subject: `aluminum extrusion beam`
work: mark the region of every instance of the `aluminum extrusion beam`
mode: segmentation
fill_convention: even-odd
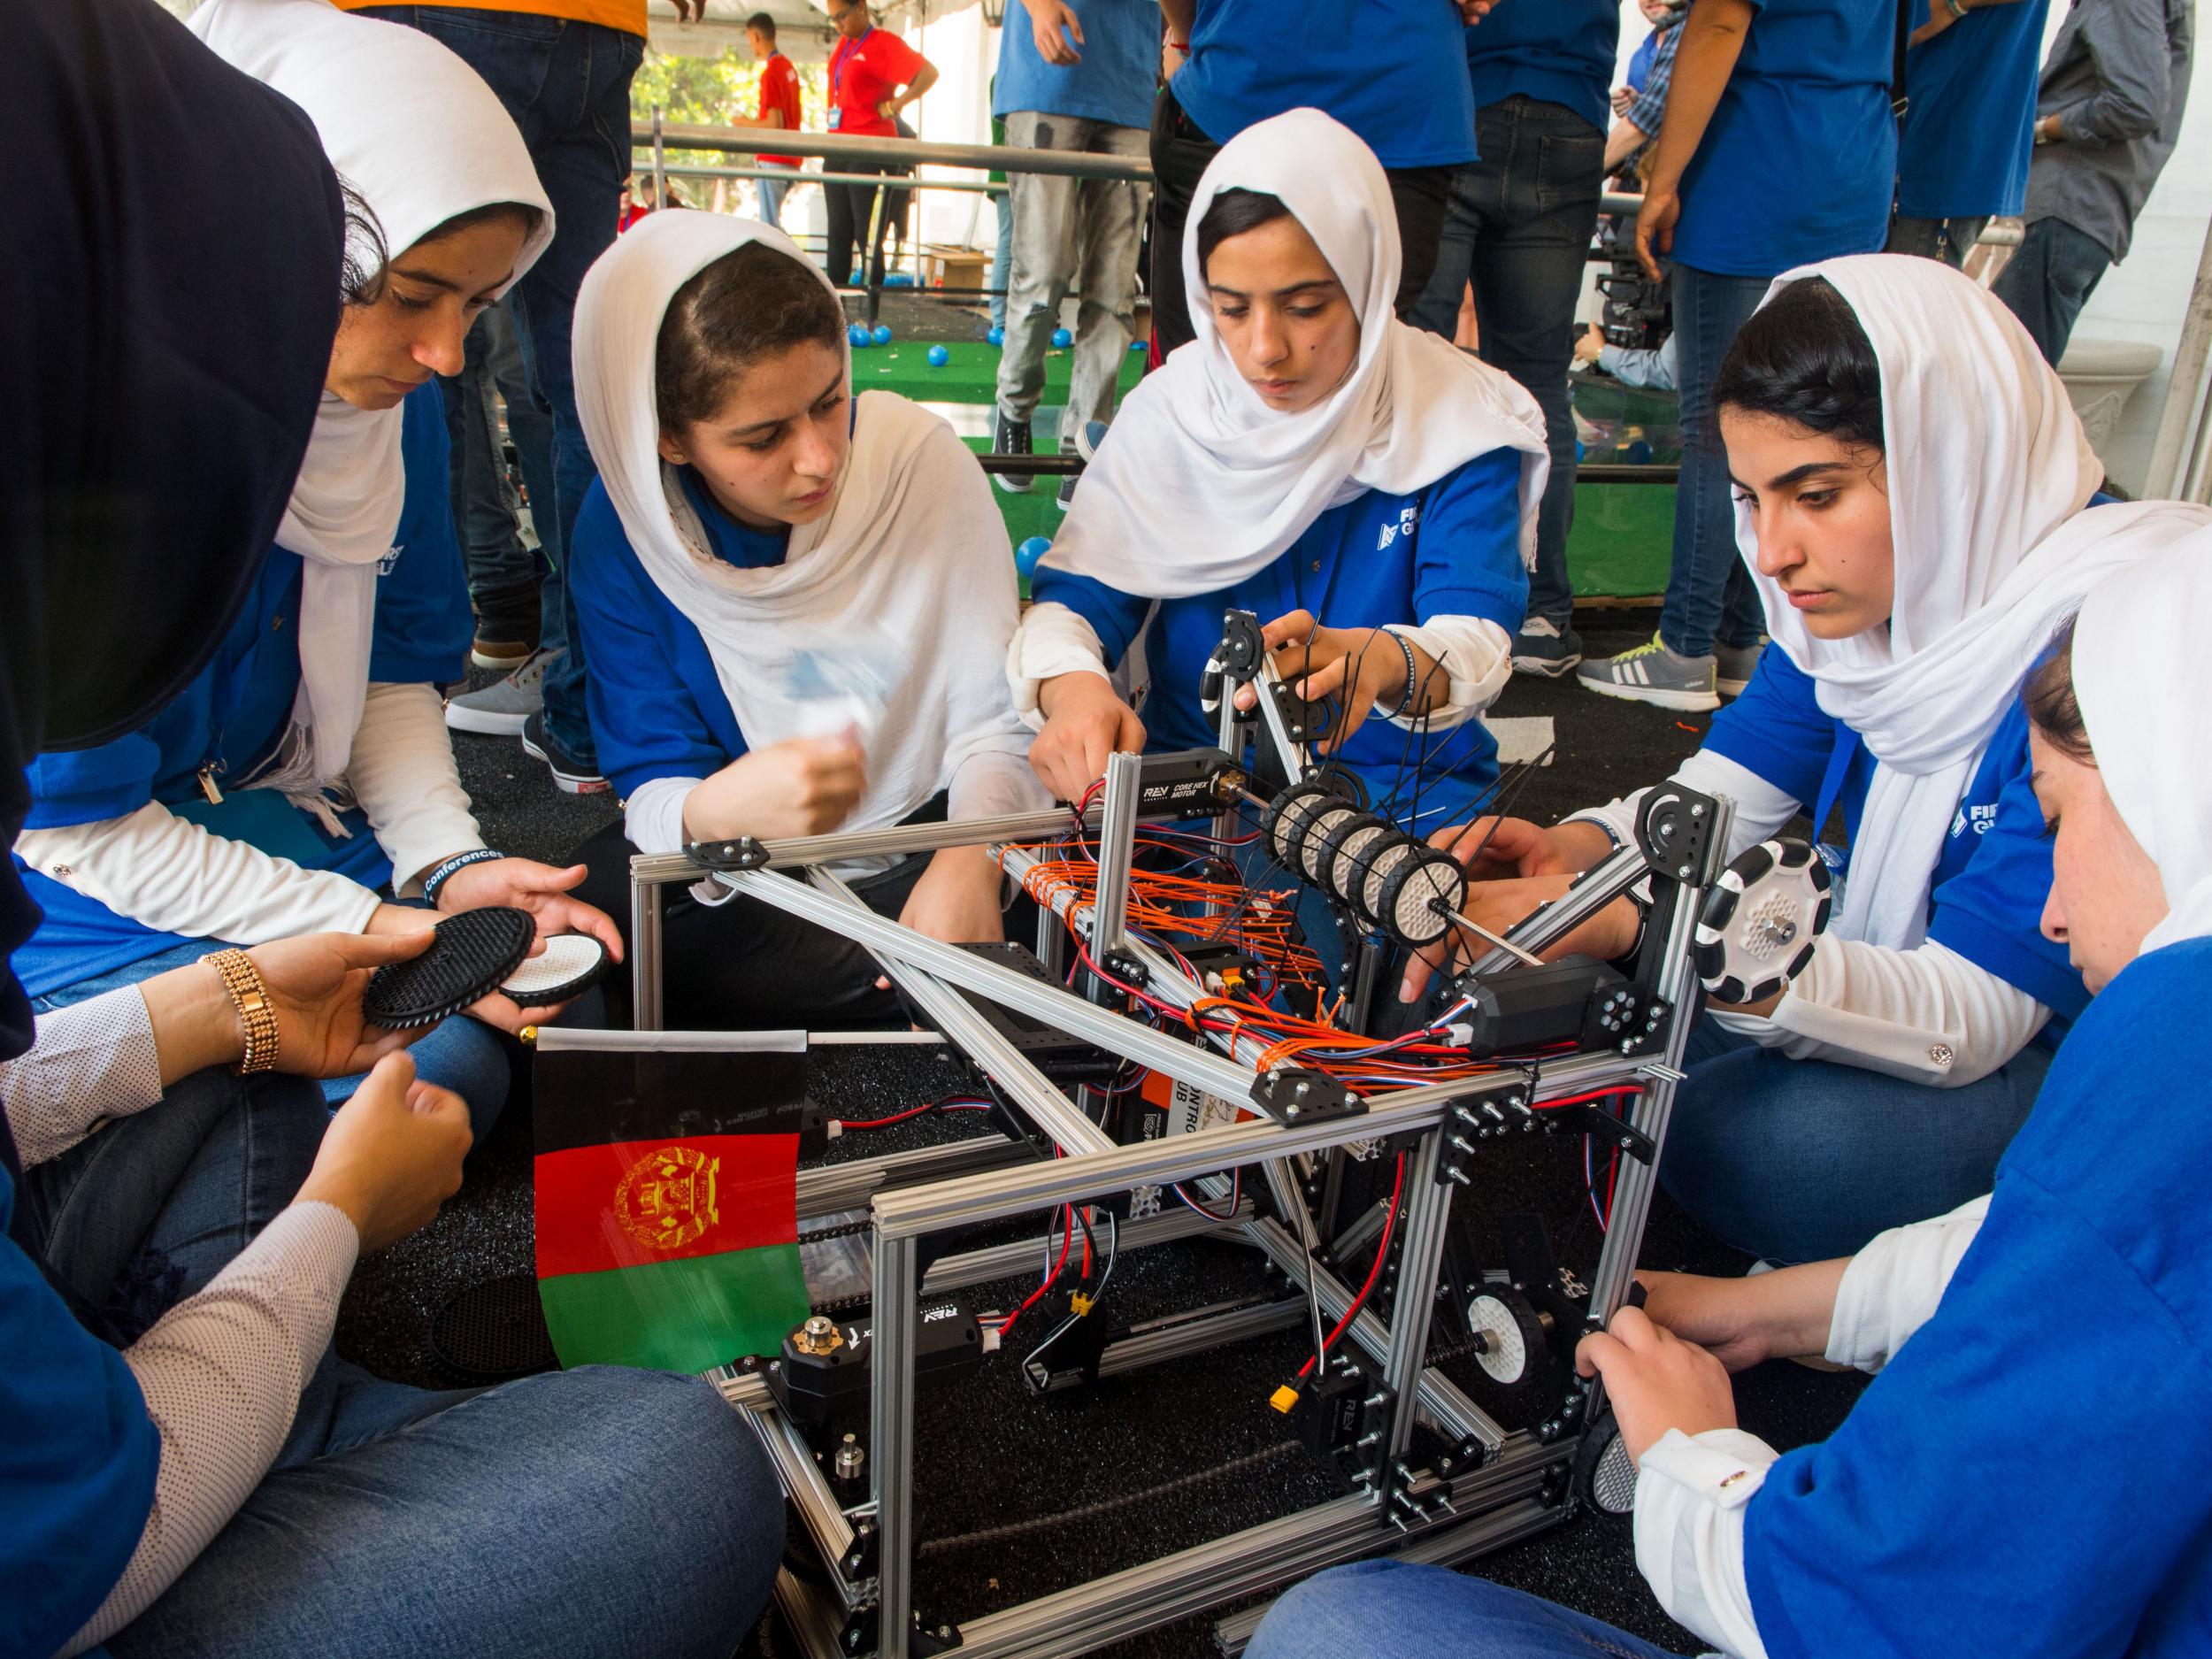
[[[1014,814],[772,840],[761,843],[769,869],[783,869],[879,856],[900,856],[954,847],[1054,836],[1065,833],[1075,820],[1067,808],[1049,811]],[[631,860],[632,880],[638,885],[693,882],[717,874],[682,853],[634,855]],[[1094,824],[1097,807],[1084,821]]]

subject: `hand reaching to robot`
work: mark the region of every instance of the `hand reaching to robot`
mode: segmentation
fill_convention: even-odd
[[[1112,753],[1141,751],[1147,733],[1138,716],[1115,692],[1110,681],[1102,673],[1076,672],[1057,675],[1040,686],[1039,707],[1047,718],[1030,750],[1030,765],[1059,801],[1077,803],[1103,775],[1108,758]]]
[[[1381,628],[1336,628],[1319,626],[1311,612],[1300,608],[1264,625],[1262,641],[1272,658],[1274,672],[1299,696],[1311,703],[1334,696],[1343,704],[1340,715],[1332,723],[1329,740],[1314,744],[1315,751],[1326,754],[1343,746],[1380,703],[1393,712],[1420,712],[1444,698],[1437,695],[1445,677],[1439,664],[1425,651]],[[1248,684],[1234,694],[1234,707],[1248,713],[1256,706],[1257,691]],[[1409,654],[1412,664],[1412,678],[1408,678]]]
[[[1576,1349],[1576,1368],[1582,1377],[1601,1376],[1630,1459],[1640,1464],[1646,1451],[1672,1428],[1690,1435],[1737,1425],[1730,1373],[1715,1354],[1658,1325],[1641,1310],[1624,1306],[1616,1312],[1607,1330],[1585,1336]]]
[[[693,788],[683,806],[684,832],[690,840],[707,841],[749,836],[763,841],[821,834],[834,829],[854,810],[866,787],[865,758],[856,730],[829,736],[794,738],[749,751]]]
[[[1510,818],[1482,819],[1436,832],[1430,843],[1448,852],[1467,869],[1471,882],[1463,914],[1483,928],[1501,935],[1565,892],[1576,876],[1598,863],[1612,847],[1609,838],[1597,826],[1576,821],[1545,829],[1527,819]],[[1635,907],[1624,898],[1609,906],[1540,954],[1549,961],[1574,953],[1608,960],[1632,949],[1641,921]],[[1436,968],[1472,956],[1482,947],[1456,929],[1454,934],[1409,958],[1399,989],[1402,1001],[1411,1002],[1421,995]]]

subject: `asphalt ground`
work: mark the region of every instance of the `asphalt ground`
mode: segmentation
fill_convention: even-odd
[[[1295,1333],[1134,1373],[1086,1392],[1029,1400],[1013,1362],[1028,1347],[1017,1333],[1009,1348],[958,1384],[923,1391],[918,1409],[918,1521],[927,1548],[917,1596],[932,1618],[960,1620],[1297,1509],[1347,1489],[1333,1471],[1300,1451],[1270,1451],[1284,1433],[1263,1402],[1303,1352]],[[470,1382],[438,1357],[431,1322],[454,1295],[488,1280],[532,1271],[530,1114],[526,1087],[470,1160],[464,1188],[427,1230],[362,1263],[341,1311],[340,1351],[387,1377],[438,1387]],[[1517,678],[1495,710],[1501,718],[1551,720],[1552,761],[1530,779],[1520,809],[1541,821],[1660,778],[1697,745],[1705,720],[1597,698],[1571,686]],[[1637,1572],[1625,1523],[1586,1516],[1471,1564],[1471,1571],[1558,1600],[1682,1653],[1700,1646],[1661,1614]],[[491,845],[556,862],[617,814],[612,798],[565,796],[514,740],[456,734],[460,769]],[[1501,1150],[1478,1162],[1456,1210],[1480,1229],[1500,1210],[1532,1209],[1546,1216],[1563,1258],[1586,1271],[1598,1245],[1576,1146],[1563,1140]],[[878,1118],[958,1087],[959,1068],[936,1050],[878,1048],[820,1050],[810,1067],[810,1094],[843,1117]],[[1256,1283],[1256,1257],[1230,1245],[1196,1242],[1130,1254],[1114,1284],[1121,1320],[1217,1303]],[[1785,1449],[1832,1432],[1864,1380],[1778,1363],[1738,1379],[1744,1425]],[[1747,1263],[1690,1224],[1661,1194],[1645,1235],[1645,1265],[1738,1272]],[[965,1131],[941,1116],[831,1143],[830,1158],[870,1156]],[[1578,624],[1593,653],[1613,652],[1648,637],[1649,611],[1583,611]],[[1211,1620],[1198,1618],[1112,1648],[1125,1657],[1211,1655]],[[1451,1367],[1509,1425],[1527,1402],[1481,1393],[1487,1382],[1463,1359]],[[1010,1306],[1022,1289],[1014,1284],[978,1288],[975,1306]],[[743,1652],[782,1652],[766,1627],[741,1639]],[[1156,1499],[1113,1502],[1195,1473],[1202,1477]],[[1011,1525],[1021,1530],[976,1541],[966,1535]]]

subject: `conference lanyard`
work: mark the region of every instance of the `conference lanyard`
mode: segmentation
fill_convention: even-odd
[[[841,96],[841,80],[847,64],[856,55],[874,32],[872,25],[862,36],[835,56],[831,70],[832,89],[832,125],[838,124],[842,112]]]

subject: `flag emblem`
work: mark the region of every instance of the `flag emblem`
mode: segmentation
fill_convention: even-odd
[[[698,1240],[720,1220],[716,1208],[716,1184],[721,1161],[680,1144],[659,1148],[636,1161],[626,1174],[617,1190],[613,1211],[626,1232],[646,1248],[664,1253],[680,1249]]]

